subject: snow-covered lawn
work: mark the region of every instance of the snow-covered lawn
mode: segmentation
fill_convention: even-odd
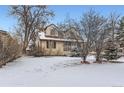
[[[70,86],[68,87],[75,86],[73,87],[86,86],[114,86],[124,86],[124,63],[116,63],[94,64],[80,64],[80,57],[22,57],[18,59],[11,63],[8,63],[7,65],[0,69],[0,86],[24,86],[40,87],[41,86],[50,87],[54,86],[56,87],[60,86],[63,87]],[[93,56],[89,56],[88,59],[89,60],[93,61],[94,59],[94,57]]]

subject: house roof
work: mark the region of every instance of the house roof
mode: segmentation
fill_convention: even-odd
[[[72,35],[71,37],[71,35],[72,33],[76,33],[77,32],[76,29],[74,27],[71,27],[72,28],[66,29],[66,31],[59,31],[59,28],[55,24],[50,24],[50,25],[46,26],[45,31],[39,32],[39,37],[41,40],[56,40],[56,41],[77,41],[75,40],[75,36]],[[47,35],[46,32],[49,27],[51,27],[56,29],[58,29],[56,30],[58,32],[58,35],[57,36],[55,36],[54,35],[52,36],[52,35]],[[78,37],[78,34],[76,34],[76,37]],[[71,32],[73,32],[71,33]],[[79,38],[78,39],[79,39]],[[81,41],[81,40],[80,41]]]
[[[0,30],[0,35],[2,36],[6,36],[4,37],[12,39],[11,35],[6,31],[2,30]]]
[[[0,30],[0,34],[8,35],[9,34],[5,31],[4,30]]]
[[[76,40],[74,39],[67,39],[55,38],[44,38],[39,40],[46,40],[59,41],[65,41],[72,42],[76,42]],[[82,42],[84,41],[78,40],[78,42]]]
[[[51,24],[47,26],[46,25],[45,32],[47,28],[51,26],[55,26],[53,27],[58,28],[55,24]]]
[[[60,41],[67,41],[76,42],[76,40],[74,39],[70,39],[58,38],[46,37],[44,32],[40,32],[39,35],[40,40],[47,40]],[[80,39],[79,42],[82,42]]]

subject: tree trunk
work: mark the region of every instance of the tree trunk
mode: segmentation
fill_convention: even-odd
[[[83,62],[86,62],[86,56],[83,56]]]
[[[83,64],[90,64],[90,62],[86,61],[87,55],[81,57],[83,61],[80,62]]]
[[[96,56],[96,63],[101,63],[100,53],[97,53]]]
[[[23,46],[23,54],[26,54],[26,50],[27,46],[28,45],[26,41],[24,41]]]
[[[99,62],[100,60],[100,58],[98,54],[96,57],[96,62]]]

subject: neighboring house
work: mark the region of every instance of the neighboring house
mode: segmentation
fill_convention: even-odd
[[[73,37],[70,32],[73,31],[71,32],[78,33],[74,30],[76,29],[70,29],[67,31],[59,31],[58,27],[53,24],[52,24],[48,26],[47,26],[45,30],[46,31],[43,31],[39,32],[38,37],[36,41],[36,45],[38,46],[39,50],[40,51],[44,54],[42,55],[69,55],[73,49],[77,48],[78,42],[77,44],[77,40],[74,39],[74,35]]]
[[[10,36],[6,31],[0,30],[0,49],[1,49],[5,46],[7,45],[8,39],[10,39]]]
[[[0,30],[0,63],[3,57],[4,59],[5,53],[5,49],[10,39],[10,36],[6,31]],[[1,66],[1,62],[0,64]]]

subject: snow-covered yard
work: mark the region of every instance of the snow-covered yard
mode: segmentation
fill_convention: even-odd
[[[77,57],[22,57],[18,59],[11,63],[8,63],[7,65],[0,69],[0,86],[23,86],[30,87],[28,86],[37,87],[47,87],[51,86],[50,87],[56,86],[56,87],[60,86],[64,87],[69,86],[69,87],[73,86],[75,87],[84,86],[114,86],[124,86],[124,63],[112,64],[114,63],[96,64],[80,64],[80,56],[79,58]],[[89,60],[93,61],[94,59],[94,57],[93,56],[89,56],[88,59]]]

